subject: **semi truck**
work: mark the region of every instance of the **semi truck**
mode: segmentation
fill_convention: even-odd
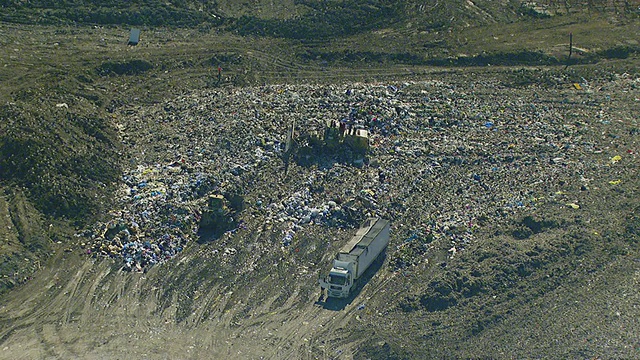
[[[338,253],[333,262],[333,266],[328,275],[324,278],[319,279],[320,287],[327,290],[327,296],[337,298],[345,298],[349,296],[351,290],[364,273],[371,265],[384,251],[389,243],[390,229],[389,221],[381,218],[369,218],[362,225],[350,240]]]

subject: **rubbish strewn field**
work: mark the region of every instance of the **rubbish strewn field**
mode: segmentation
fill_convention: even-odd
[[[639,251],[638,148],[640,98],[638,13],[629,2],[555,2],[546,7],[534,2],[457,1],[433,2],[355,0],[342,2],[274,1],[119,4],[89,1],[78,4],[32,0],[4,3],[0,26],[0,336],[0,359],[225,358],[257,359],[638,358]],[[367,215],[391,220],[391,241],[382,262],[377,262],[348,299],[334,302],[321,296],[317,277],[326,274],[333,257]],[[133,28],[141,31],[136,46],[128,45]]]
[[[2,358],[111,358],[135,356],[145,358],[391,358],[456,356],[521,357],[635,357],[640,349],[633,330],[637,326],[638,246],[638,75],[615,73],[583,77],[544,68],[428,73],[398,81],[299,85],[225,86],[173,96],[154,104],[130,103],[116,108],[112,117],[123,147],[123,180],[107,217],[78,231],[73,242],[33,279],[4,298],[0,311]],[[377,214],[392,221],[392,237],[384,264],[348,303],[321,305],[317,279],[363,217]],[[290,124],[295,119],[298,139],[331,121],[352,121],[371,129],[371,150],[362,157],[347,149],[296,151],[286,164],[283,150]],[[198,237],[198,217],[212,192],[242,199],[230,229],[212,238]],[[166,240],[179,239],[162,261],[138,260],[139,254],[123,248],[128,243],[168,246]],[[518,81],[522,74],[545,80],[524,84]]]

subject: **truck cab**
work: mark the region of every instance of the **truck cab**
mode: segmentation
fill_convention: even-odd
[[[353,277],[353,273],[349,268],[349,263],[337,260],[334,260],[334,264],[333,267],[325,279],[320,279],[320,287],[327,289],[328,297],[344,298],[348,297],[349,294],[354,281]]]

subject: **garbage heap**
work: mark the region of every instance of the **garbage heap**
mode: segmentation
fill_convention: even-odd
[[[90,238],[92,242],[87,249],[87,253],[123,259],[125,270],[142,271],[146,268],[170,259],[182,251],[187,244],[196,239],[200,217],[199,210],[192,205],[212,188],[212,184],[208,176],[202,173],[189,173],[178,163],[171,163],[166,165],[140,166],[123,176],[123,185],[116,197],[120,209],[110,212],[111,221],[98,223],[92,228],[82,234]]]
[[[453,76],[445,79],[392,83],[354,83],[339,85],[276,85],[208,90],[185,94],[157,105],[126,108],[117,121],[132,169],[124,177],[122,191],[117,194],[119,208],[111,213],[112,220],[96,226],[85,234],[91,239],[90,253],[122,258],[127,269],[140,270],[173,257],[198,237],[200,218],[210,194],[235,193],[243,197],[245,206],[234,214],[231,228],[220,231],[233,235],[235,229],[255,231],[269,225],[281,232],[274,243],[270,236],[258,239],[270,251],[288,250],[308,227],[356,227],[366,216],[380,216],[392,220],[394,236],[391,243],[399,257],[394,262],[398,268],[410,267],[426,259],[430,245],[447,248],[451,258],[474,242],[478,230],[502,232],[508,222],[524,215],[536,216],[540,209],[580,210],[591,206],[591,188],[614,187],[627,180],[630,169],[637,168],[637,149],[630,147],[629,137],[638,125],[632,109],[626,109],[611,100],[612,96],[631,96],[640,81],[629,74],[580,86],[581,91],[572,86],[510,86],[502,78]],[[328,127],[339,134],[342,129],[367,129],[367,161],[360,165],[347,161],[336,152],[310,152],[310,162],[292,164],[285,173],[284,153],[291,124],[295,120],[297,129]]]

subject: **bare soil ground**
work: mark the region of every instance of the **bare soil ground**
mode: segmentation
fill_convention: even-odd
[[[175,359],[180,358],[316,358],[323,353],[341,350],[347,353],[352,352],[357,344],[349,343],[323,344],[325,336],[339,332],[353,316],[355,304],[342,311],[326,310],[310,301],[300,304],[294,287],[294,293],[283,305],[274,310],[270,307],[279,295],[275,294],[250,310],[246,318],[238,320],[237,313],[247,312],[243,303],[229,304],[230,294],[217,287],[210,288],[198,298],[191,317],[179,324],[175,318],[175,302],[164,309],[163,289],[152,286],[155,275],[130,274],[122,272],[109,261],[97,263],[79,260],[82,265],[46,274],[47,282],[31,281],[22,297],[11,298],[11,303],[23,303],[19,308],[9,310],[3,307],[3,315],[12,318],[12,325],[3,332],[3,347],[2,358],[24,359],[43,358],[80,358],[93,359],[138,357]],[[33,310],[33,306],[42,302],[48,305]]]

